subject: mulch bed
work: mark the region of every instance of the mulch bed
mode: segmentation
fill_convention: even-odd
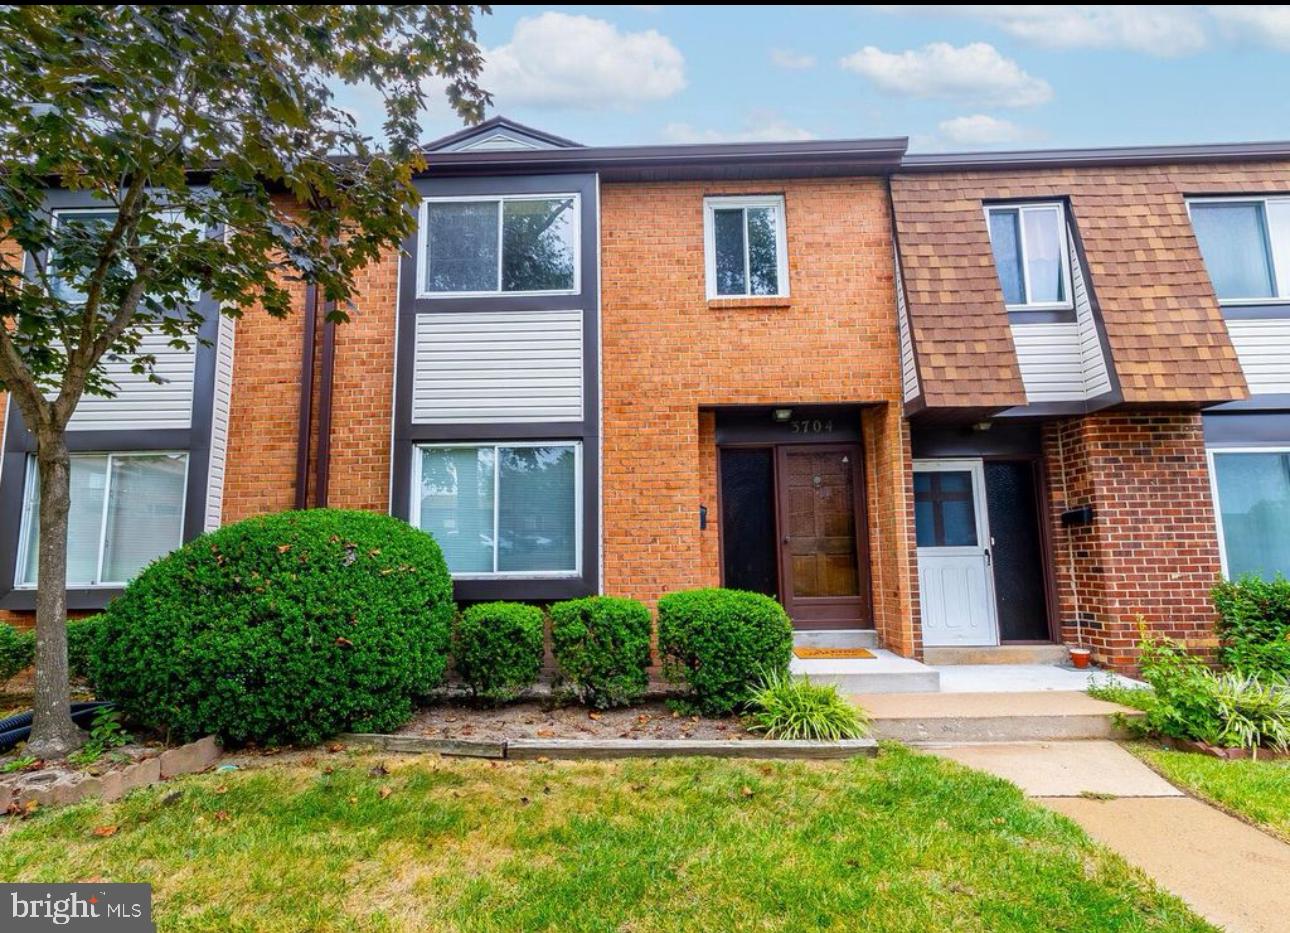
[[[673,712],[662,702],[645,702],[629,708],[599,711],[576,705],[554,707],[539,702],[527,701],[490,709],[459,703],[439,705],[421,710],[395,734],[470,741],[505,741],[521,739],[665,739],[740,740],[759,737],[744,729],[738,717],[713,718],[681,715]]]
[[[1175,739],[1165,739],[1164,743],[1175,750],[1206,755],[1225,760],[1247,760],[1253,758],[1263,761],[1270,760],[1290,760],[1290,752],[1284,752],[1269,748],[1259,748],[1256,756],[1248,748],[1227,748],[1215,746],[1205,742]]]

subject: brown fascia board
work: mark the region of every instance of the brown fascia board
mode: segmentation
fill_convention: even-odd
[[[1290,158],[1290,141],[1267,141],[1238,143],[1098,148],[959,153],[907,154],[902,158],[900,171],[912,173],[983,170],[1013,170],[1031,168],[1056,168],[1201,163],[1270,160]]]
[[[739,143],[610,147],[588,147],[570,149],[443,152],[427,153],[429,164],[419,177],[556,173],[569,172],[597,172],[606,180],[656,180],[785,176],[861,175],[889,174],[899,169],[907,144],[906,137],[868,140],[831,140],[777,143]]]

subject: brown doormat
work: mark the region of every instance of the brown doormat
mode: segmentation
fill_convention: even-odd
[[[872,652],[864,648],[846,648],[824,647],[794,646],[793,651],[798,658],[805,659],[872,659],[876,657]]]

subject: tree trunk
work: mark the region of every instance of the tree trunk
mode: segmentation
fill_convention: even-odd
[[[71,721],[66,629],[67,611],[66,589],[69,503],[70,499],[70,458],[62,432],[45,436],[45,432],[37,432],[37,459],[39,483],[39,527],[38,582],[36,606],[36,681],[33,707],[34,717],[27,753],[39,758],[52,759],[63,757],[83,743],[85,734]]]

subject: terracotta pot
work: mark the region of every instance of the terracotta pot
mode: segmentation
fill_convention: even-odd
[[[1091,649],[1082,647],[1073,647],[1069,649],[1071,660],[1075,668],[1080,669],[1085,669],[1089,666],[1091,655]]]

